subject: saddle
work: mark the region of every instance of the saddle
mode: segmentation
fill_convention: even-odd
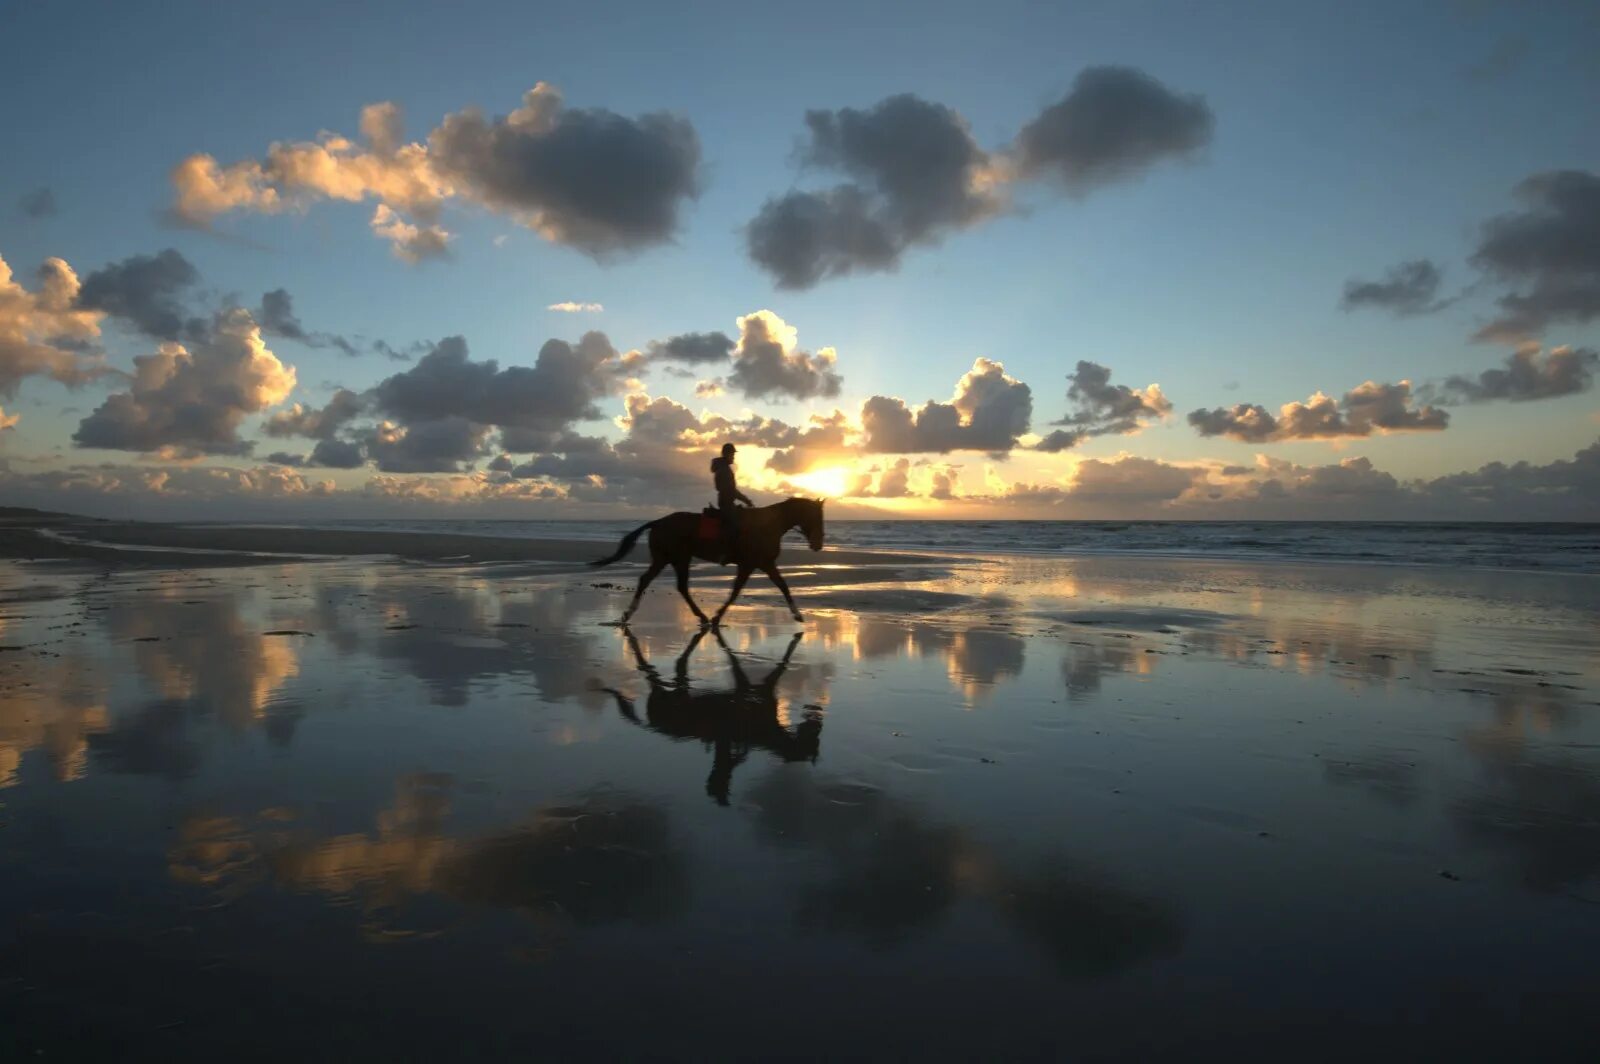
[[[700,516],[697,528],[697,538],[703,541],[716,542],[720,541],[722,534],[722,523],[716,507],[706,506]]]

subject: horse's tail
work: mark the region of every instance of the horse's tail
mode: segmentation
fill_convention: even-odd
[[[652,521],[638,527],[624,536],[616,552],[605,558],[595,560],[588,563],[593,567],[602,567],[613,563],[625,557],[633,548],[639,537],[646,531],[654,527],[659,521]]]

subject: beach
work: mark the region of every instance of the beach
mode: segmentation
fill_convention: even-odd
[[[718,632],[701,632],[668,578],[655,583],[629,628],[615,626],[642,567],[588,568],[596,542],[422,533],[162,525],[15,516],[0,526],[0,1057],[225,1056],[246,1059],[598,1057],[1187,1057],[1209,1053],[1578,1058],[1595,1025],[1600,906],[1600,577],[1588,573],[1207,558],[806,549],[793,538],[780,560],[806,619],[797,624],[759,573]],[[708,612],[726,596],[730,571],[698,564],[691,590]]]

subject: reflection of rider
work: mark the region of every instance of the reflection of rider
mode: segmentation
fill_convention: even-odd
[[[723,565],[730,561],[736,539],[738,519],[736,502],[741,502],[746,506],[753,506],[752,501],[738,489],[735,478],[734,467],[736,448],[731,442],[723,446],[720,457],[712,460],[711,465],[716,493],[723,543]]]

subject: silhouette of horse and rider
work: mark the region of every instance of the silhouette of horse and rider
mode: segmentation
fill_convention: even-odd
[[[645,590],[667,564],[674,568],[678,590],[702,625],[717,625],[739,595],[752,572],[759,568],[778,587],[797,622],[804,620],[776,563],[783,535],[799,527],[813,552],[822,550],[824,537],[823,500],[792,498],[773,505],[757,507],[737,488],[733,466],[736,450],[731,442],[711,464],[718,503],[714,513],[677,512],[647,523],[626,534],[613,554],[590,563],[596,567],[609,565],[627,556],[641,535],[649,531],[648,546],[651,560],[620,623],[626,624],[633,615]],[[713,617],[708,618],[689,594],[688,569],[695,558],[724,565],[732,563],[737,566],[730,596]]]
[[[604,689],[616,699],[619,711],[630,722],[676,740],[699,740],[713,746],[713,763],[705,790],[718,804],[728,806],[732,775],[753,749],[764,749],[785,762],[815,761],[819,753],[822,722],[818,713],[809,709],[800,723],[791,730],[778,720],[777,686],[804,634],[796,632],[777,665],[759,682],[752,682],[719,631],[712,631],[731,664],[733,689],[703,690],[692,687],[688,672],[688,661],[708,630],[703,628],[696,632],[675,662],[672,679],[665,679],[644,655],[632,630],[623,629],[639,670],[645,677],[649,687],[642,721],[634,701],[612,687]]]

